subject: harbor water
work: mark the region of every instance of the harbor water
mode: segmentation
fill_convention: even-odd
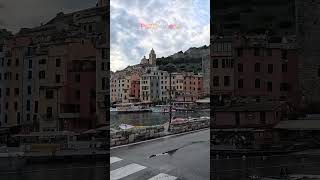
[[[169,113],[159,113],[151,112],[131,113],[126,113],[110,112],[110,122],[111,128],[116,128],[121,124],[127,124],[135,126],[145,126],[160,125],[165,123],[169,121]],[[203,116],[210,116],[210,112],[208,111],[192,111],[187,112],[172,112],[172,116],[187,118],[188,117],[197,118]]]

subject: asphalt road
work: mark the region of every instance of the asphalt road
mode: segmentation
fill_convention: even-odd
[[[210,180],[210,129],[205,130],[189,134],[175,136],[144,143],[112,149],[111,148],[110,171],[110,179],[115,180],[119,179],[124,180],[161,180]]]

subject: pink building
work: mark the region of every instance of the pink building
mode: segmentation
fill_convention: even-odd
[[[130,84],[131,82],[130,87],[130,92],[129,97],[130,101],[135,102],[141,101],[140,100],[140,76],[137,74],[133,74],[131,75]]]
[[[204,95],[203,82],[203,76],[192,73],[184,73],[183,76],[183,85],[180,85],[179,83],[179,79],[177,79],[177,88],[176,101],[184,101],[186,102],[191,101],[195,101],[197,100]]]
[[[240,97],[244,97],[265,98],[277,100],[287,100],[293,102],[297,101],[298,91],[297,73],[298,65],[297,50],[295,45],[295,41],[288,38],[271,38],[267,41],[262,37],[250,37],[246,39],[240,38],[236,38],[233,43],[234,47],[235,67],[235,96]]]
[[[96,83],[95,76],[96,78],[95,65],[95,59],[91,60],[87,60],[73,61],[67,65],[67,78],[66,85],[62,87],[59,95],[60,103],[60,117],[62,120],[64,130],[75,130],[93,128],[95,127],[96,117]]]

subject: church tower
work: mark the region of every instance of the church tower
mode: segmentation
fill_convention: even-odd
[[[153,47],[151,51],[150,50],[149,59],[149,64],[152,65],[156,65],[156,55],[154,49],[153,51]]]
[[[147,64],[148,62],[148,61],[145,56],[141,59],[140,65],[141,64]]]

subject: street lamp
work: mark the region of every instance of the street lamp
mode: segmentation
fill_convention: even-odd
[[[170,127],[172,118],[172,93],[171,95],[172,91],[172,81],[171,83],[172,72],[175,72],[176,70],[176,66],[174,64],[170,63],[171,64],[167,64],[164,68],[164,70],[168,72],[169,74],[169,119],[170,117],[169,122],[168,131],[170,131]]]

